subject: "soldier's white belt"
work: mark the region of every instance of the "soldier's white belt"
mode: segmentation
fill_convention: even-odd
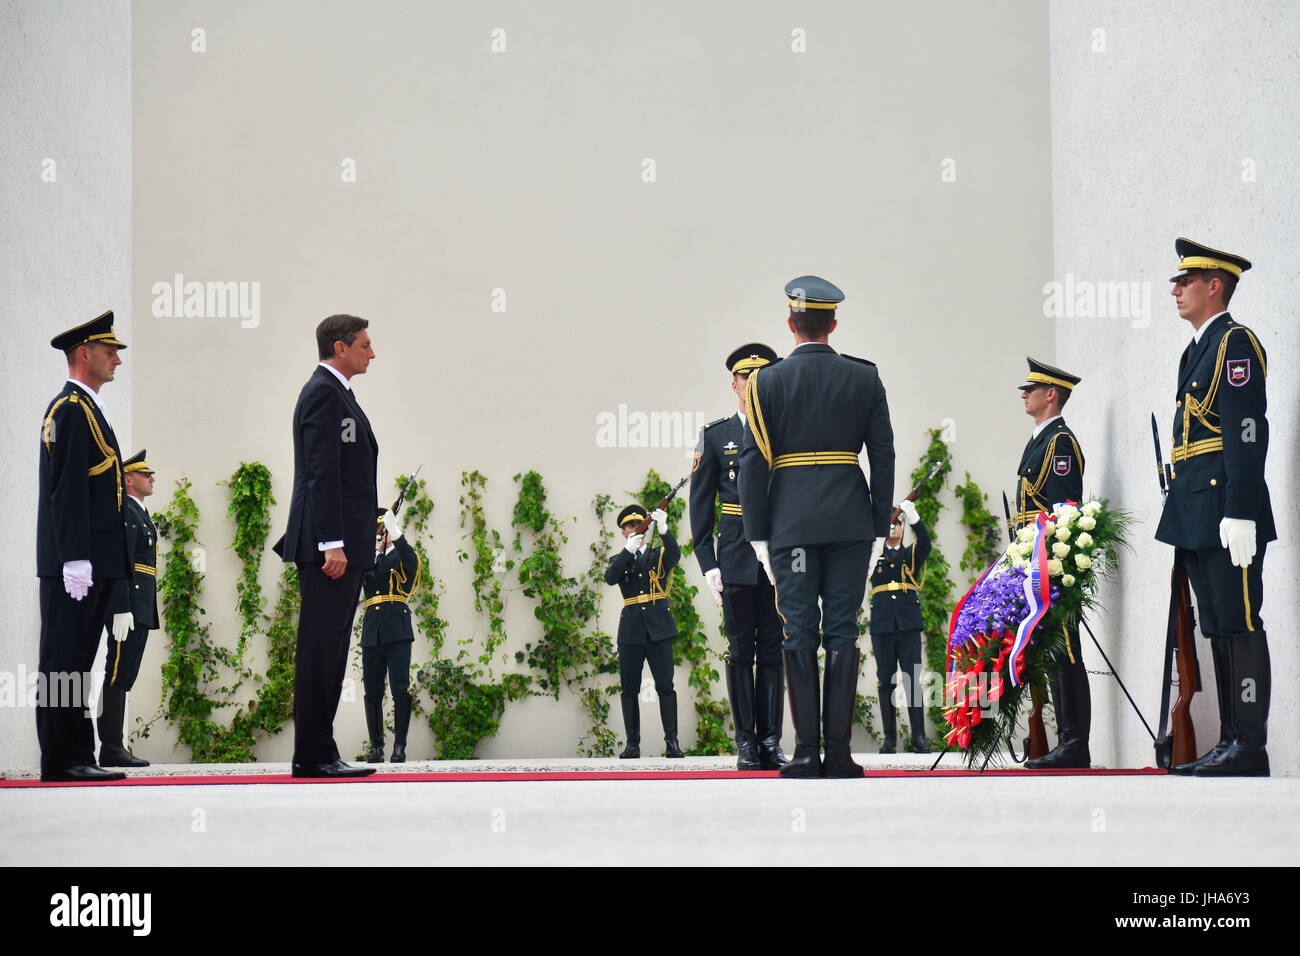
[[[1223,448],[1223,442],[1221,437],[1215,437],[1172,447],[1172,462],[1176,463],[1199,455],[1216,452],[1221,452]]]
[[[663,600],[667,595],[662,592],[657,593],[650,593],[638,595],[624,600],[624,607],[632,606],[638,604],[650,603],[654,601]]]
[[[368,607],[385,603],[393,602],[398,603],[407,603],[407,597],[397,594],[390,594],[386,595],[378,595],[368,599],[364,603],[364,607]]]
[[[818,452],[792,453],[777,456],[772,463],[772,470],[787,467],[798,467],[820,465],[839,465],[843,464],[858,465],[858,454],[853,452],[819,451]]]
[[[741,504],[733,504],[724,502],[721,506],[722,513],[727,515],[742,516]]]
[[[870,592],[872,596],[882,592],[895,591],[914,591],[918,590],[917,585],[903,582],[891,582],[886,584],[874,587]]]
[[[134,566],[134,570],[138,573],[147,574],[156,578],[157,576],[157,572],[156,567],[152,567],[141,563],[136,563]]]

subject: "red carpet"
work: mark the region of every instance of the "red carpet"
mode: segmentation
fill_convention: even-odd
[[[0,789],[56,787],[180,786],[262,784],[349,784],[353,783],[571,781],[744,779],[778,778],[777,771],[757,771],[745,772],[714,770],[710,771],[622,771],[432,772],[381,773],[359,778],[327,779],[294,778],[287,774],[265,774],[166,776],[130,776],[124,780],[105,783],[61,782],[42,782],[36,779],[0,778]],[[928,771],[922,770],[866,770],[865,778],[911,778],[1021,776],[1101,776],[1166,775],[1167,771],[1155,768],[1113,769],[1034,771],[1014,769],[993,769],[983,772],[956,769]]]

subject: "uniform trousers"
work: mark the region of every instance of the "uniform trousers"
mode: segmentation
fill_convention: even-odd
[[[376,700],[383,697],[385,689],[385,673],[387,673],[394,701],[408,696],[412,641],[397,641],[390,643],[362,647],[363,684],[365,696]]]
[[[54,773],[71,767],[96,765],[94,729],[87,705],[91,671],[101,635],[109,618],[114,579],[97,579],[84,598],[78,602],[67,595],[61,576],[41,576],[40,581],[41,628],[38,655],[39,677],[35,717],[40,750],[42,774]]]
[[[822,645],[828,651],[853,649],[859,636],[857,617],[865,594],[871,542],[863,540],[771,549],[771,564],[775,580],[776,604],[784,625],[785,649],[791,651],[815,650]]]
[[[121,642],[114,640],[110,631],[108,637],[105,670],[105,684],[116,688],[125,693],[132,689],[138,675],[150,628],[134,626],[130,631],[126,640]]]
[[[1229,551],[1221,547],[1202,549],[1177,549],[1176,559],[1184,562],[1195,597],[1201,631],[1209,638],[1234,638],[1265,629],[1258,613],[1262,602],[1262,569],[1267,543],[1260,543],[1250,565],[1245,570],[1232,564]]]
[[[783,637],[782,623],[775,604],[775,591],[764,575],[757,585],[733,585],[724,583],[722,597],[724,631],[728,641],[728,662],[740,666],[753,666],[756,659],[759,667],[780,666],[783,662],[781,650]]]
[[[871,634],[871,642],[876,664],[878,686],[888,688],[891,698],[896,682],[896,670],[901,667],[904,677],[904,685],[907,690],[908,706],[920,706],[919,682],[921,659],[921,631],[900,631],[886,634]]]
[[[657,694],[662,697],[673,693],[673,639],[668,639],[640,644],[618,644],[618,650],[620,665],[621,693],[624,698],[632,698],[639,694],[644,663],[648,662]]]

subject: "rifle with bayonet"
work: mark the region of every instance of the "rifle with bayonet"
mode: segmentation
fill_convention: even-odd
[[[1196,760],[1198,755],[1190,709],[1192,697],[1200,689],[1199,670],[1194,641],[1195,620],[1186,568],[1180,560],[1176,549],[1172,573],[1165,653],[1163,663],[1161,708],[1158,732],[1154,745],[1157,766],[1165,769]],[[1157,422],[1153,412],[1151,420],[1162,500],[1167,497],[1171,478],[1170,468],[1163,462]],[[1171,678],[1175,660],[1178,674],[1178,697],[1170,711]],[[1166,725],[1172,718],[1172,726]]]
[[[1046,700],[1046,696],[1042,688],[1036,684],[1030,684],[1032,707],[1027,719],[1029,735],[1023,742],[1022,747],[1025,753],[1024,757],[1017,758],[1008,736],[1008,747],[1014,761],[1019,762],[1044,756],[1049,752],[1043,714],[1043,710]],[[1002,498],[1009,544],[1015,541],[1014,525],[1007,496],[1003,491]]]
[[[932,480],[939,471],[942,466],[943,462],[939,461],[934,464],[926,475],[909,493],[903,500],[911,502],[915,502],[922,488]],[[890,523],[891,527],[901,517],[902,512],[901,508],[895,507],[891,514]]]
[[[395,517],[399,514],[401,508],[407,495],[415,486],[417,476],[422,468],[421,464],[410,477],[403,487],[397,499],[395,500],[390,509]],[[376,548],[376,564],[382,557],[382,533],[377,535]]]

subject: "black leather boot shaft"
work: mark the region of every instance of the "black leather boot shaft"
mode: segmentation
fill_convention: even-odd
[[[765,665],[760,664],[757,669],[755,693],[756,731],[759,741],[759,748],[762,770],[778,770],[789,762],[782,750],[780,742],[783,730],[783,720],[785,703],[784,668],[781,664]]]
[[[825,751],[822,770],[826,778],[850,778],[864,776],[864,769],[852,760],[851,743],[858,673],[858,649],[854,647],[846,650],[828,651],[826,655],[823,712]]]
[[[636,696],[621,696],[621,700],[623,720],[625,728],[626,744],[624,749],[619,755],[620,759],[636,759],[640,757],[639,745],[640,739],[640,710],[639,701]]]
[[[659,696],[659,706],[665,741],[665,757],[672,758],[682,758],[684,755],[678,743],[677,714],[677,694],[673,693]]]
[[[758,741],[755,731],[755,689],[752,665],[737,665],[727,662],[725,666],[726,683],[736,732],[735,738],[737,749],[737,771],[750,771],[763,769],[758,749]]]
[[[819,677],[816,651],[794,651],[784,650],[786,680],[796,738],[796,748],[793,758],[780,771],[781,776],[787,778],[815,778],[821,776],[820,737],[821,728],[819,690]]]
[[[369,742],[369,747],[366,758],[367,763],[384,763],[384,732],[382,706],[384,698],[365,696],[363,700],[363,707],[366,719]]]
[[[882,754],[893,754],[897,753],[896,742],[897,725],[896,716],[896,708],[892,698],[892,688],[887,685],[878,685],[878,699],[881,716],[882,734],[882,742],[878,752]]]
[[[394,722],[394,744],[391,757],[391,762],[396,763],[406,762],[406,746],[411,714],[412,703],[409,694],[399,698],[394,698],[395,717]]]

